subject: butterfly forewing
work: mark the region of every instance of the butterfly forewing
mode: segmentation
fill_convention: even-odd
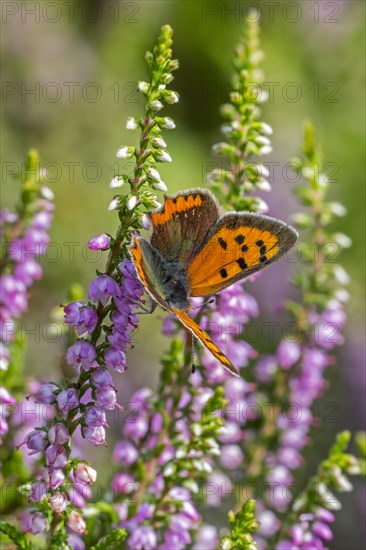
[[[296,241],[297,233],[293,228],[278,220],[266,216],[249,213],[229,213],[220,218],[209,234],[206,241],[196,253],[194,258],[188,267],[187,274],[191,296],[207,296],[223,289],[259,270],[280,258]]]
[[[167,261],[172,262],[186,263],[192,256],[194,250],[201,246],[207,236],[209,230],[219,217],[218,204],[215,198],[210,192],[193,189],[187,192],[183,192],[173,196],[167,196],[163,206],[151,214],[151,218],[153,225],[153,231],[151,239],[151,243]]]

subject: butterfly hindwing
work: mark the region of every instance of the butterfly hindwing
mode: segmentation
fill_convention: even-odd
[[[208,231],[217,220],[219,216],[218,204],[213,194],[205,190],[192,189],[172,196],[166,196],[164,205],[150,215],[153,226],[153,231],[151,239],[151,243],[168,262],[179,262],[184,265],[192,255],[194,250],[203,243],[207,236]]]
[[[226,356],[224,355],[212,340],[208,334],[184,312],[175,308],[172,308],[172,312],[178,317],[185,327],[193,333],[194,337],[197,337],[206,348],[220,361],[222,365],[234,375],[239,377],[239,372]]]
[[[155,301],[165,309],[170,310],[170,306],[164,299],[161,289],[161,281],[163,281],[165,276],[165,269],[164,262],[159,253],[152,247],[148,241],[140,237],[134,236],[130,248],[131,257],[136,269],[139,278],[148,292]]]
[[[288,250],[292,247],[296,240],[297,234],[293,228],[276,219],[252,213],[228,213],[221,217],[209,233],[206,240],[196,252],[193,261],[188,265],[187,274],[191,296],[206,296],[217,292],[248,276],[280,258]]]

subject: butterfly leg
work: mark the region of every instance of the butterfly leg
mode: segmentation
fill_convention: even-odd
[[[155,310],[157,306],[157,304],[149,295],[148,298],[148,304],[146,308],[140,301],[132,299],[133,298],[127,298],[127,300],[131,302],[133,304],[139,307],[141,311],[137,311],[134,313],[139,314],[152,314]]]

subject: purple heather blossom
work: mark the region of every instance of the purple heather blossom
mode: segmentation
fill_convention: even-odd
[[[301,355],[301,347],[298,343],[286,340],[282,340],[282,341],[278,347],[277,351],[277,355],[279,363],[283,369],[288,369],[292,367],[299,359]]]
[[[80,463],[73,469],[73,476],[76,483],[84,484],[89,485],[95,482],[97,477],[97,473],[95,469],[84,463]]]
[[[127,441],[119,441],[115,446],[113,452],[113,461],[120,462],[122,466],[128,466],[136,462],[139,455],[137,450],[135,446],[131,443]]]
[[[113,410],[117,405],[118,407],[117,401],[116,392],[113,386],[105,386],[96,390],[96,398],[97,402],[101,407],[109,410]]]
[[[120,289],[118,285],[115,280],[111,277],[106,275],[100,275],[90,283],[88,295],[89,299],[94,302],[101,302],[104,307],[111,297],[116,297],[120,296]]]
[[[70,534],[67,539],[68,544],[72,550],[85,550],[85,545],[83,541],[80,537],[75,534]]]
[[[48,432],[48,438],[51,444],[58,445],[63,445],[68,442],[70,437],[69,432],[66,426],[62,423],[57,423],[52,425]]]
[[[45,432],[38,430],[30,431],[26,437],[24,442],[28,448],[31,452],[28,454],[34,454],[44,450],[47,444]]]
[[[126,360],[125,353],[122,351],[113,347],[114,346],[110,346],[104,351],[104,356],[105,364],[110,368],[118,372],[124,372],[127,368],[126,364]]]
[[[106,445],[105,432],[105,431],[104,427],[100,426],[88,426],[88,427],[84,429],[84,436],[85,438],[96,446],[102,445]]]
[[[106,415],[104,411],[100,406],[96,405],[92,405],[87,407],[85,411],[84,416],[85,421],[88,426],[103,426],[108,427],[106,420]]]
[[[62,469],[59,468],[53,469],[54,468],[50,469],[45,472],[46,480],[50,488],[50,489],[54,490],[56,489],[61,485],[62,485],[65,479],[65,475]]]
[[[39,280],[42,276],[42,269],[40,265],[32,259],[29,259],[25,261],[16,265],[14,271],[14,276],[20,281],[27,287],[32,286],[33,282]]]
[[[29,501],[32,502],[39,502],[43,500],[46,496],[48,487],[46,483],[42,481],[37,481],[31,485],[31,488],[29,497]]]
[[[49,404],[53,403],[56,399],[56,395],[55,391],[59,389],[58,388],[55,384],[51,383],[45,383],[47,384],[42,384],[38,390],[33,396],[36,402],[38,403],[45,404]]]
[[[23,531],[35,534],[41,533],[47,529],[47,521],[43,514],[39,512],[32,513],[28,511],[23,515],[22,522],[22,527]]]
[[[244,457],[243,453],[241,449],[238,445],[232,445],[223,445],[221,451],[220,461],[223,466],[229,470],[237,468],[242,465]]]
[[[70,365],[81,366],[86,372],[92,367],[94,362],[96,358],[96,352],[94,346],[90,342],[83,340],[78,340],[76,343],[69,347],[66,357],[67,363]]]
[[[203,548],[206,550],[216,550],[219,545],[219,538],[217,530],[213,525],[202,525],[198,530],[196,537],[196,541],[193,546],[193,550],[202,550]]]
[[[68,504],[68,500],[65,494],[60,492],[58,492],[49,496],[49,502],[53,510],[58,514],[66,510]]]
[[[77,301],[69,304],[64,308],[65,314],[65,322],[75,327],[76,332],[80,336],[87,331],[91,335],[97,325],[98,321],[98,316],[96,311],[93,307],[87,306],[81,301]]]
[[[76,408],[79,404],[78,393],[76,389],[72,388],[67,388],[59,393],[56,398],[58,406],[62,414],[64,414],[71,410]]]
[[[133,477],[129,474],[124,472],[120,472],[115,475],[112,482],[112,486],[113,490],[117,493],[124,494],[129,494],[136,490],[136,484],[133,479]]]
[[[67,463],[67,455],[66,451],[64,447],[59,445],[50,445],[46,450],[46,458],[48,466],[54,468],[63,468]]]
[[[78,534],[84,534],[86,531],[86,525],[84,520],[80,514],[76,511],[72,510],[69,515],[67,520],[67,524],[70,530]]]
[[[92,250],[106,250],[110,248],[111,242],[111,237],[106,234],[100,234],[96,236],[89,240],[88,244],[88,248]]]
[[[154,550],[157,546],[157,537],[155,532],[152,527],[144,526],[140,526],[135,529],[131,535],[128,540],[128,548],[132,550]]]
[[[98,368],[93,371],[92,376],[92,381],[95,387],[99,389],[102,388],[109,386],[113,386],[113,382],[112,377],[108,370],[104,368]]]

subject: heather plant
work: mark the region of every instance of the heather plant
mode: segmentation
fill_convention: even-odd
[[[145,55],[150,77],[137,85],[146,105],[142,114],[129,117],[125,127],[137,134],[137,145],[121,145],[116,158],[130,161],[131,173],[117,173],[109,185],[116,193],[108,208],[120,221],[115,236],[103,233],[89,239],[88,248],[106,252],[105,268],[90,283],[86,299],[74,292],[74,300],[64,306],[65,324],[75,330],[64,356],[69,375],[59,382],[19,384],[23,357],[13,324],[27,308],[27,288],[43,274],[36,260],[46,249],[53,208],[51,192],[42,185],[42,174],[35,151],[30,152],[19,208],[15,214],[4,209],[1,219],[3,240],[1,317],[2,343],[1,433],[5,439],[2,506],[7,520],[1,523],[2,543],[11,541],[16,548],[87,549],[123,548],[152,550],[277,549],[322,549],[333,536],[330,525],[341,506],[334,493],[353,489],[348,477],[364,471],[365,449],[363,434],[357,434],[360,459],[346,452],[351,435],[344,430],[308,482],[300,486],[297,474],[304,465],[303,450],[311,443],[311,431],[317,419],[315,403],[326,388],[324,370],[336,368],[333,349],[343,343],[348,276],[337,260],[329,261],[329,254],[351,245],[347,236],[337,232],[337,217],[346,214],[343,206],[328,199],[329,184],[322,167],[322,157],[312,124],[306,123],[303,152],[290,162],[301,179],[295,190],[301,212],[292,216],[300,232],[300,244],[287,259],[292,267],[296,298],[279,305],[291,326],[271,353],[263,353],[245,340],[245,325],[260,312],[254,295],[256,275],[221,292],[211,300],[192,299],[194,317],[241,372],[239,378],[232,377],[208,351],[192,344],[192,337],[171,314],[164,317],[161,329],[169,342],[163,354],[157,388],[142,387],[128,399],[134,404],[135,418],[122,425],[119,439],[110,451],[114,466],[108,485],[98,490],[99,499],[92,498],[99,474],[86,458],[88,445],[108,445],[107,412],[122,410],[111,375],[128,377],[126,351],[132,348],[132,334],[138,330],[139,316],[150,308],[128,252],[133,233],[150,229],[149,212],[157,207],[168,187],[159,174],[159,164],[172,162],[164,132],[176,128],[172,118],[160,114],[166,105],[178,102],[178,93],[170,88],[178,63],[172,56],[172,29],[164,25],[153,50]],[[262,120],[260,106],[267,98],[260,85],[263,81],[257,22],[249,22],[235,53],[232,92],[223,107],[223,141],[213,146],[213,153],[220,157],[220,168],[209,173],[208,183],[224,210],[248,210],[261,214],[269,209],[258,193],[272,191],[263,157],[271,152],[271,126]],[[22,426],[13,411],[26,396],[36,406],[51,412],[37,426]],[[227,521],[221,510],[230,507]]]

